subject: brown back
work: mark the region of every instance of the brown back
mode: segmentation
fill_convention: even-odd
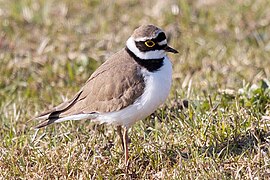
[[[133,58],[129,56],[125,49],[123,49],[112,56],[94,72],[80,91],[70,100],[59,105],[51,110],[41,114],[40,116],[49,115],[49,119],[52,118],[56,118],[83,113],[87,113],[98,112],[102,113],[116,111],[120,110],[135,102],[136,99],[142,95],[145,85],[143,76],[140,73],[140,67]]]

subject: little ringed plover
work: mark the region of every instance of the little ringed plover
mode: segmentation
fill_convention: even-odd
[[[125,164],[128,165],[128,130],[135,122],[148,116],[156,110],[166,99],[170,91],[172,76],[172,65],[166,53],[168,52],[175,53],[179,52],[168,46],[165,33],[159,28],[153,25],[142,25],[134,31],[132,35],[126,42],[126,47],[113,55],[109,58],[94,72],[75,96],[69,100],[37,116],[35,119],[43,121],[35,128],[40,128],[53,123],[57,123],[69,120],[77,120],[88,119],[94,122],[111,124],[116,126],[125,154]],[[123,135],[121,128],[124,128]]]

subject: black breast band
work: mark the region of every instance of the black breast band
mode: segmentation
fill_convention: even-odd
[[[134,58],[135,61],[140,65],[147,69],[148,71],[153,72],[157,71],[163,66],[164,62],[164,56],[163,58],[153,59],[142,59],[136,56],[131,50],[126,47],[125,49],[132,58]]]

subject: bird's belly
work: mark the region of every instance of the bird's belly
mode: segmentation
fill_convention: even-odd
[[[172,75],[172,68],[171,63],[167,57],[164,60],[164,64],[158,71],[154,72],[148,72],[146,69],[142,70],[144,76],[145,84],[145,88],[144,92],[133,104],[126,107],[120,110],[115,112],[103,113],[98,116],[95,120],[101,123],[107,123],[116,125],[120,125],[128,127],[132,125],[137,121],[146,117],[152,113],[163,103],[164,103],[170,91]]]

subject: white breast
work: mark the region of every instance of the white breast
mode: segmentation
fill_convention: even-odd
[[[165,102],[166,99],[169,94],[171,85],[172,77],[172,66],[170,61],[166,55],[164,59],[164,64],[159,70],[154,72],[150,72],[144,69],[142,71],[146,85],[145,86],[145,90],[141,97],[131,105],[121,110],[114,112],[100,114],[95,120],[101,123],[107,123],[117,125],[121,125],[129,127],[135,123],[135,122],[148,116],[156,110],[161,104]]]

